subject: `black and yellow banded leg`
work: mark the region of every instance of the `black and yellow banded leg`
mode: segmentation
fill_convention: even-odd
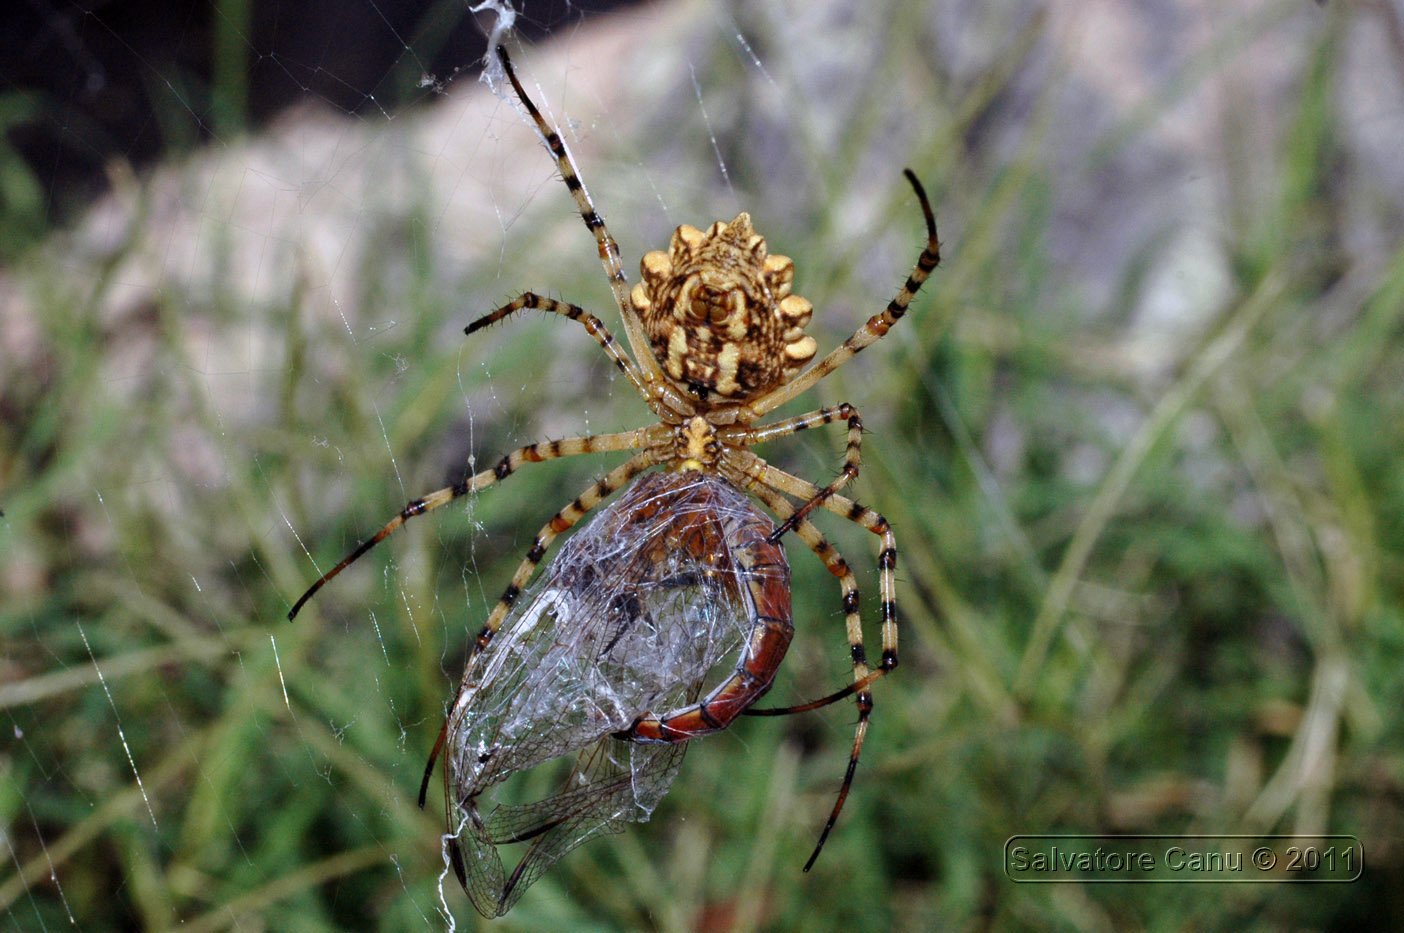
[[[926,222],[927,242],[907,280],[885,309],[872,317],[839,346],[803,374],[750,404],[750,409],[758,416],[775,409],[804,392],[866,348],[880,339],[904,316],[911,301],[940,261],[940,246],[934,213],[921,183],[909,168],[903,172],[916,193]]]
[[[601,477],[565,507],[558,511],[538,532],[531,546],[475,640],[464,679],[471,675],[474,658],[486,649],[552,543],[556,537],[573,526],[587,513],[613,492],[625,485],[633,478],[657,462],[657,456],[651,451],[643,451]]]
[[[526,463],[535,463],[581,454],[639,449],[649,443],[650,430],[646,428],[628,432],[577,437],[533,444],[515,450],[504,456],[491,468],[474,475],[457,484],[437,490],[411,501],[376,533],[361,543],[330,570],[317,579],[294,603],[288,614],[291,621],[306,603],[326,584],[377,544],[396,531],[410,519],[443,506],[469,493],[483,489],[505,479]]]
[[[836,406],[826,407],[758,427],[748,427],[741,429],[722,429],[719,433],[728,444],[747,447],[753,446],[839,421],[845,421],[857,411],[847,402]]]
[[[519,296],[512,301],[475,320],[466,326],[465,333],[470,335],[523,310],[531,309],[559,315],[581,324],[641,395],[649,397],[642,373],[621,347],[599,318],[577,305],[528,292]]]
[[[847,402],[837,406],[822,409],[756,429],[755,433],[764,435],[765,439],[781,436],[780,431],[786,429],[785,433],[792,433],[815,426],[825,425],[840,420],[846,421],[848,435],[844,464],[838,476],[829,484],[805,502],[770,535],[771,543],[777,542],[826,500],[858,477],[861,466],[861,451],[863,428],[861,417],[857,409]]]
[[[895,578],[898,556],[895,535],[889,523],[881,514],[841,494],[834,494],[822,500],[822,508],[857,524],[878,537],[878,559],[882,654],[879,668],[873,679],[895,668],[898,664],[898,623]],[[816,485],[760,461],[760,481],[791,496],[808,501],[816,497],[821,491]]]
[[[555,160],[563,180],[578,208],[582,219],[596,241],[601,262],[607,275],[613,296],[623,318],[629,343],[642,371],[662,382],[662,374],[649,349],[649,344],[641,322],[633,311],[619,248],[596,209],[561,135],[547,122],[518,79],[505,48],[498,46],[496,52],[515,92],[525,107],[545,145]]]
[[[784,715],[812,710],[856,692],[858,719],[845,773],[837,798],[814,849],[804,867],[806,872],[812,868],[824,846],[842,810],[853,784],[873,707],[871,694],[865,687],[883,671],[869,672],[864,651],[857,586],[850,567],[839,553],[809,520],[803,518],[795,525],[795,533],[819,558],[834,576],[838,577],[843,595],[843,607],[854,680],[853,684],[836,694],[818,701],[780,709],[749,709],[747,715]],[[751,487],[751,492],[782,519],[790,517],[794,510],[786,498],[773,490],[757,484]]]

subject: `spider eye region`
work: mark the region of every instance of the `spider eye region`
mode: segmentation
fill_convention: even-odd
[[[631,292],[631,304],[642,320],[654,354],[667,376],[696,398],[739,402],[756,397],[785,381],[813,358],[818,346],[804,331],[814,311],[808,301],[790,292],[795,268],[788,257],[769,254],[765,239],[755,232],[748,214],[742,212],[729,222],[717,221],[704,231],[687,224],[677,227],[667,250],[645,253],[640,264],[642,280]]]

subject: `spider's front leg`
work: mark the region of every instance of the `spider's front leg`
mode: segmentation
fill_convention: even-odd
[[[556,513],[538,532],[531,547],[518,567],[505,591],[495,606],[477,637],[469,661],[469,670],[476,657],[484,651],[500,627],[507,614],[557,536],[574,526],[582,517],[612,493],[657,462],[657,453],[645,449],[597,480],[567,506]]]

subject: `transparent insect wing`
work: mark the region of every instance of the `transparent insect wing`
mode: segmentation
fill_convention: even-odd
[[[720,479],[695,473],[661,473],[644,476],[567,543],[534,585],[527,590],[489,647],[474,660],[450,717],[446,758],[470,897],[490,917],[504,910],[548,866],[584,840],[647,820],[676,775],[684,743],[649,744],[621,738],[642,715],[662,713],[695,704],[709,673],[730,657],[746,658],[757,615],[753,578],[768,573],[787,588],[789,568],[782,563],[757,571],[748,564],[758,515],[747,497]],[[577,756],[574,769],[558,793],[528,805],[501,804],[483,816],[477,797],[512,775],[571,753]],[[518,842],[528,845],[515,870],[506,873],[496,847]]]
[[[696,684],[713,666],[740,647],[750,626],[749,611],[726,548],[724,517],[713,510],[716,480],[697,480],[681,486],[663,473],[643,479],[566,544],[468,672],[449,724],[449,767],[461,796],[473,796],[510,774],[589,745],[602,736],[628,729],[641,713],[666,709],[678,687]],[[692,535],[695,550],[682,546],[684,534]],[[705,499],[687,494],[706,489]]]
[[[471,802],[461,820],[457,841],[461,853],[464,887],[476,909],[487,918],[505,914],[527,888],[555,862],[576,847],[596,837],[623,831],[630,822],[646,822],[678,773],[687,744],[640,744],[606,736],[578,754],[575,767],[560,793],[528,805],[497,805],[483,818],[477,815]],[[518,842],[527,845],[510,873],[504,866],[501,848]]]

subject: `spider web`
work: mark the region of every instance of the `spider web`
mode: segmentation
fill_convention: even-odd
[[[1086,37],[1118,17],[1103,4],[898,2],[856,12],[850,4],[654,3],[605,12],[587,4],[438,2],[407,14],[385,0],[354,0],[329,21],[281,4],[218,4],[213,23],[172,18],[181,47],[217,47],[209,73],[132,35],[117,5],[30,4],[41,25],[9,61],[55,47],[74,81],[44,96],[0,91],[0,116],[17,147],[31,122],[57,127],[64,147],[33,164],[0,146],[5,251],[0,290],[0,908],[7,929],[176,927],[449,928],[478,922],[441,855],[439,802],[417,810],[414,793],[471,641],[542,522],[618,459],[540,465],[408,525],[328,586],[292,626],[282,620],[293,597],[411,498],[462,478],[523,443],[638,426],[648,413],[580,329],[558,320],[520,319],[467,339],[462,325],[528,288],[582,304],[621,334],[591,238],[517,103],[476,79],[488,44],[505,39],[529,91],[561,130],[630,271],[675,228],[749,211],[775,250],[793,257],[821,347],[833,346],[892,295],[917,253],[921,224],[900,172],[908,164],[930,182],[947,238],[971,226],[999,269],[982,282],[963,277],[908,328],[824,384],[823,403],[853,400],[879,445],[949,431],[947,454],[974,474],[984,506],[971,549],[980,558],[1012,552],[1021,573],[1044,579],[1035,548],[1001,485],[1031,440],[1012,408],[993,401],[988,435],[972,439],[934,361],[957,313],[963,341],[999,348],[1012,339],[999,307],[1022,298],[1069,321],[1131,322],[1137,329],[1085,352],[1119,379],[1116,391],[1066,401],[1088,424],[1060,435],[1059,474],[1085,486],[1106,471],[1101,440],[1125,437],[1226,293],[1221,165],[1199,149],[1193,121],[1221,111],[1184,63],[1219,35],[1275,38],[1252,59],[1253,87],[1283,87],[1314,24],[1306,5],[1260,0],[1220,15],[1166,0],[1184,42],[1149,56],[1128,82],[1117,54],[1058,55],[1035,38],[1043,28]],[[499,925],[694,928],[716,903],[766,903],[774,877],[749,872],[751,847],[785,846],[781,869],[796,874],[836,790],[851,731],[851,706],[812,725],[739,724],[691,754],[652,823],[565,857]],[[850,674],[837,589],[813,556],[792,542],[797,638],[774,695],[800,701],[835,690]],[[1355,150],[1390,192],[1401,192],[1396,85],[1356,76]],[[976,225],[1032,163],[1059,183],[1028,195],[1027,213],[1051,224],[1051,254],[1032,261],[1007,215]],[[864,462],[914,530],[943,476],[877,452]],[[816,480],[834,475],[842,441],[836,436],[774,450],[779,465]],[[869,537],[833,522],[823,528],[860,569],[866,611],[874,604]],[[1393,248],[1396,205],[1355,228],[1362,265]],[[79,90],[96,88],[105,113],[136,106],[131,86],[150,98],[144,119],[109,126],[77,107]],[[915,626],[913,669],[934,675],[941,630]],[[936,619],[927,581],[902,580],[915,618]],[[688,872],[725,845],[738,854],[704,883]],[[264,107],[253,92],[270,73],[288,92]],[[845,876],[834,884],[864,906],[878,896]],[[91,185],[59,170],[70,160],[101,170]],[[803,781],[794,778],[798,745],[814,750]],[[1271,138],[1276,108],[1250,108]],[[282,17],[272,33],[256,28],[270,6]]]
[[[526,442],[633,426],[645,411],[570,330],[524,319],[467,342],[463,323],[527,287],[561,293],[609,318],[610,299],[591,244],[533,131],[490,67],[487,87],[475,79],[486,47],[500,40],[515,45],[526,86],[560,126],[629,258],[682,222],[741,209],[716,128],[726,96],[707,89],[711,55],[772,84],[738,21],[725,10],[683,20],[644,9],[599,16],[580,6],[492,3],[426,12],[418,23],[373,0],[347,15],[393,53],[382,75],[358,72],[337,45],[359,37],[342,29],[292,52],[247,20],[210,27],[258,77],[272,71],[294,93],[247,135],[221,107],[222,87],[199,88],[182,63],[127,36],[101,12],[44,11],[44,26],[93,84],[116,82],[93,37],[114,41],[194,149],[169,161],[111,162],[92,206],[61,203],[67,180],[57,168],[44,182],[50,209],[71,219],[60,251],[41,249],[24,269],[33,285],[6,323],[7,352],[40,370],[68,328],[91,329],[71,365],[90,369],[94,393],[64,403],[101,423],[71,474],[45,493],[64,503],[59,559],[105,564],[97,590],[75,597],[66,622],[24,599],[45,585],[25,579],[23,562],[7,576],[15,637],[4,701],[14,743],[5,760],[28,792],[7,835],[4,912],[21,929],[100,925],[91,900],[70,893],[95,884],[120,893],[104,915],[219,926],[292,908],[346,927],[371,899],[387,926],[453,927],[472,914],[434,844],[435,809],[416,811],[412,788],[458,678],[466,648],[538,524],[601,470],[599,463],[558,465],[409,527],[328,588],[293,626],[278,621],[292,596],[404,502]],[[623,58],[651,27],[682,36],[689,21],[707,27],[665,61]],[[655,130],[683,116],[659,161],[632,155],[633,117]],[[456,17],[478,40],[446,59],[431,33]],[[53,507],[9,489],[6,524]],[[102,844],[124,833],[148,853],[135,862]],[[82,723],[88,739],[66,742],[48,731]],[[202,879],[177,895],[171,875],[185,871]],[[66,302],[83,309],[60,322],[44,317]],[[290,852],[269,854],[282,833]],[[679,107],[664,118],[657,97]]]

